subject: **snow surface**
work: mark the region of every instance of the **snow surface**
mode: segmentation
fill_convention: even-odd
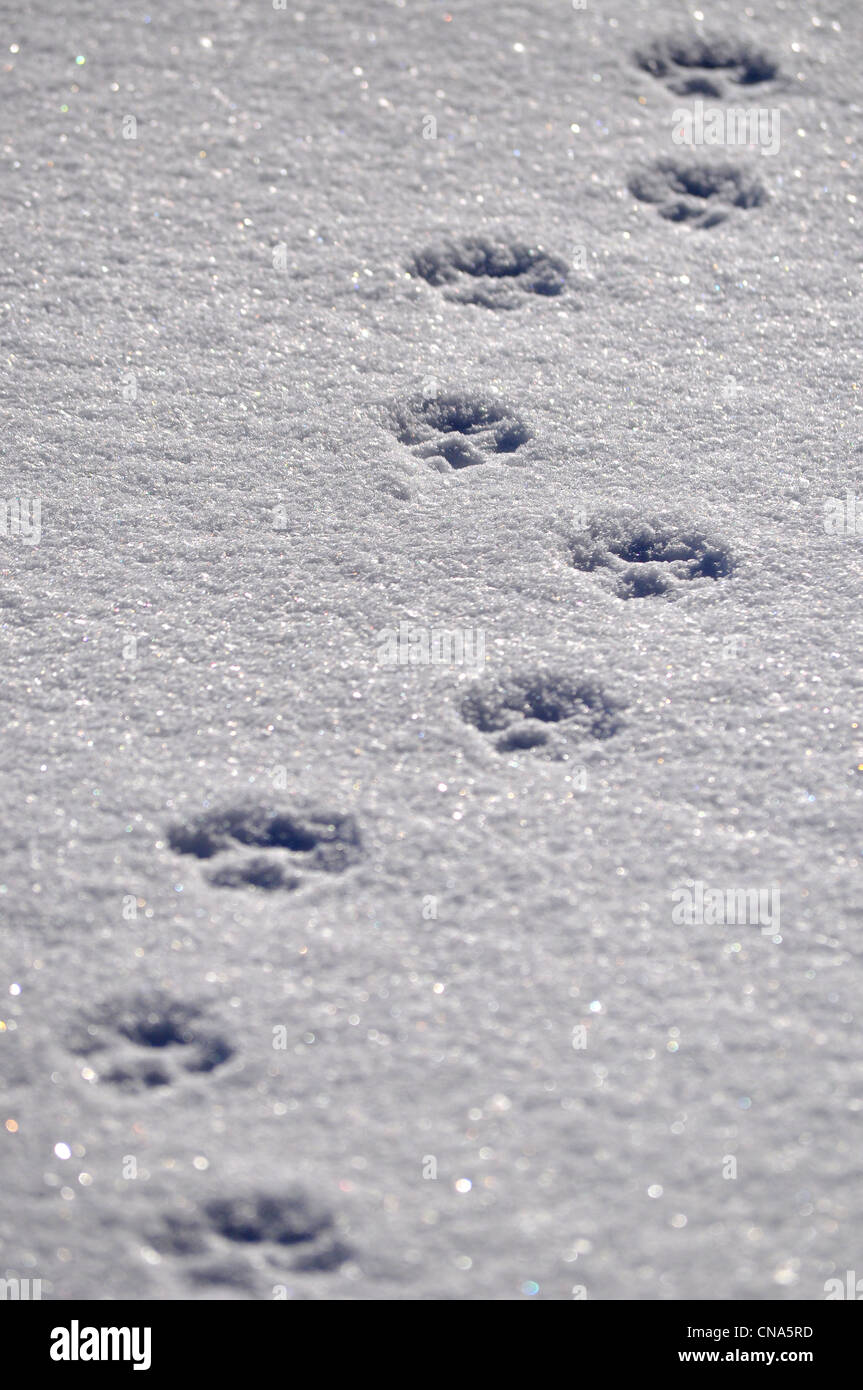
[[[368,0],[276,10],[264,0],[69,3],[5,8],[3,181],[4,655],[0,1278],[42,1278],[45,1298],[374,1299],[822,1299],[825,1279],[860,1268],[863,950],[860,944],[861,538],[825,530],[824,500],[860,490],[860,12],[857,0],[718,3],[609,2]],[[692,79],[704,97],[781,109],[781,150],[680,151],[671,118]],[[675,922],[672,892],[689,883],[781,891],[781,930]],[[383,662],[400,623],[431,644],[433,630],[480,636],[485,665]],[[39,499],[42,536],[14,534],[13,500]]]

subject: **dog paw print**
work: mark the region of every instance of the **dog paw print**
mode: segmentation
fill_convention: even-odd
[[[476,305],[491,309],[510,310],[522,307],[528,295],[557,296],[563,292],[569,269],[565,260],[536,245],[479,235],[447,239],[416,254],[409,265],[410,273],[441,289],[445,299],[455,303]]]
[[[728,85],[750,87],[771,81],[778,75],[778,64],[770,55],[740,38],[678,34],[658,38],[635,54],[635,60],[641,69],[662,81],[674,94],[723,98],[726,94]]]
[[[703,532],[672,520],[647,520],[626,514],[596,518],[569,539],[570,559],[575,568],[590,572],[605,572],[618,596],[623,599],[674,596],[688,583],[696,580],[717,581],[729,577],[734,567],[731,551],[722,541]]]
[[[132,1093],[169,1085],[184,1074],[211,1073],[233,1057],[234,1049],[207,1018],[204,1010],[157,990],[108,999],[96,1015],[83,1020],[73,1033],[72,1047],[75,1052],[92,1060],[96,1079]]]
[[[660,216],[669,221],[686,222],[703,229],[715,226],[726,220],[734,208],[748,210],[762,205],[768,197],[765,187],[755,175],[731,163],[690,162],[681,159],[665,158],[633,175],[629,183],[630,192],[640,201],[655,205]]]
[[[192,1282],[248,1285],[252,1267],[241,1258],[244,1250],[256,1251],[256,1276],[265,1270],[271,1279],[287,1272],[302,1273],[328,1272],[339,1268],[353,1253],[340,1235],[333,1213],[300,1185],[292,1184],[276,1189],[250,1188],[166,1213],[149,1240],[159,1254],[198,1261],[187,1268]]]
[[[522,420],[507,406],[490,398],[474,396],[458,389],[418,397],[393,407],[390,414],[390,425],[397,438],[410,447],[416,456],[429,461],[432,466],[443,472],[487,463],[491,456],[513,454],[530,439],[530,432]]]
[[[363,849],[357,823],[351,815],[319,811],[274,810],[260,805],[211,811],[170,827],[167,838],[170,848],[176,853],[192,855],[210,864],[206,876],[217,887],[294,891],[304,881],[301,871],[341,873],[359,860]]]
[[[613,736],[621,726],[619,702],[608,696],[599,683],[588,679],[579,680],[559,672],[542,671],[516,674],[499,681],[477,683],[465,696],[461,708],[462,717],[480,732],[490,737],[499,752],[535,750],[542,756],[554,759],[566,759],[572,746],[590,739],[604,740]]]

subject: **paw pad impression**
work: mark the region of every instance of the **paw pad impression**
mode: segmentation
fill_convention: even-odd
[[[333,814],[316,808],[311,810],[279,809],[257,805],[210,811],[173,825],[168,832],[168,844],[176,853],[188,854],[209,862],[208,881],[219,887],[293,890],[301,885],[303,871],[340,873],[360,860],[362,853],[361,835],[353,815]]]
[[[552,297],[563,293],[569,268],[562,258],[539,247],[519,241],[484,235],[473,235],[444,240],[419,252],[409,264],[411,273],[440,288],[445,298],[452,302],[500,310],[512,310],[521,307],[530,295]]]

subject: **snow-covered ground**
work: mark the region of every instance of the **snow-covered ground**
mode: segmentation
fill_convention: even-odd
[[[861,1267],[861,941],[861,554],[863,523],[860,308],[862,18],[857,1],[736,3],[354,0],[278,10],[267,0],[125,4],[4,5],[3,276],[3,805],[0,1278],[42,1278],[45,1298],[823,1299],[825,1280]],[[698,101],[781,113],[780,147],[681,148],[673,113]],[[762,893],[760,921],[686,920],[676,889]]]

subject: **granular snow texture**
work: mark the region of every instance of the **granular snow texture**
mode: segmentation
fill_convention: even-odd
[[[861,857],[861,489],[861,12],[857,1],[676,2],[351,0],[275,10],[269,0],[155,0],[141,7],[72,0],[5,9],[3,66],[3,700],[0,1278],[42,1278],[44,1297],[63,1299],[823,1299],[825,1280],[860,1267],[863,944]],[[674,111],[695,101],[779,110],[781,145],[685,149],[673,140]],[[677,911],[684,887],[771,901],[768,921]]]

